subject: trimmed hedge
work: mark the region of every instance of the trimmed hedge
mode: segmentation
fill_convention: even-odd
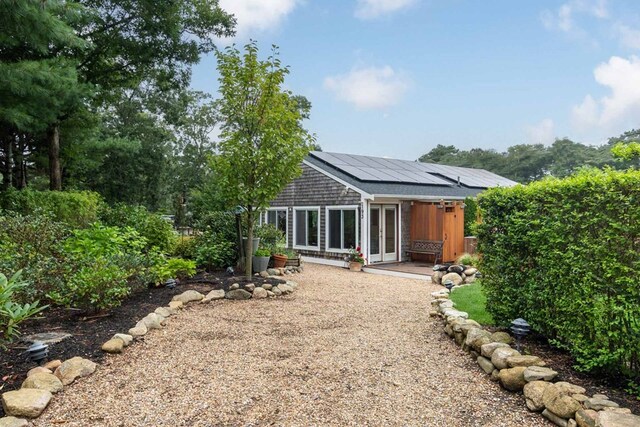
[[[97,193],[86,191],[36,191],[28,188],[20,191],[13,189],[0,193],[0,205],[3,209],[25,215],[32,215],[38,212],[49,214],[57,221],[65,223],[73,227],[86,227],[98,219],[98,212],[103,202],[101,196]]]
[[[585,170],[565,179],[547,179],[524,186],[491,189],[482,194],[479,201],[483,222],[479,227],[479,250],[482,254],[483,283],[488,299],[487,307],[498,324],[506,324],[518,317],[524,317],[535,330],[549,338],[553,343],[570,351],[580,369],[639,378],[640,371],[640,171]]]

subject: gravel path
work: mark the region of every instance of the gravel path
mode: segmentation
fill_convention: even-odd
[[[92,377],[79,381],[56,397],[43,416],[35,422],[35,426],[151,426],[156,427],[193,426],[253,426],[274,425],[293,426],[330,425],[349,426],[549,426],[540,416],[527,411],[521,396],[505,392],[488,378],[443,332],[440,322],[428,317],[430,292],[439,287],[420,281],[352,272],[334,267],[307,265],[305,272],[293,278],[301,285],[293,295],[276,299],[235,302],[224,301],[190,307],[173,317],[162,331],[153,331],[141,342],[126,350],[124,355],[110,357]]]

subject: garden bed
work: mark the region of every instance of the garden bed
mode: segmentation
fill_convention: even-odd
[[[55,308],[47,310],[42,318],[29,321],[21,325],[22,337],[37,333],[50,332],[68,333],[72,336],[49,346],[49,360],[59,359],[64,360],[76,356],[80,356],[98,362],[103,359],[105,354],[101,349],[102,344],[116,333],[126,332],[139,320],[160,306],[166,306],[174,296],[191,289],[205,294],[212,290],[221,289],[227,291],[232,284],[238,283],[242,289],[247,283],[261,284],[268,283],[275,285],[286,282],[280,279],[255,277],[248,279],[244,277],[231,277],[222,272],[217,273],[201,273],[172,289],[167,288],[141,289],[122,302],[122,305],[103,315],[87,316],[79,312],[62,308]],[[26,377],[27,371],[37,365],[27,359],[24,353],[29,343],[17,342],[10,346],[8,350],[0,352],[0,393],[19,388]],[[4,415],[0,406],[0,417]]]

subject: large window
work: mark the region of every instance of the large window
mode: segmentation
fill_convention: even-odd
[[[294,208],[294,247],[304,249],[308,249],[319,250],[319,224],[320,208]]]
[[[277,229],[283,232],[286,240],[288,241],[287,222],[287,209],[269,209],[265,214],[264,218],[266,223],[274,225]]]
[[[357,207],[329,207],[327,210],[327,250],[334,251],[344,251],[358,246],[357,230],[358,226]]]

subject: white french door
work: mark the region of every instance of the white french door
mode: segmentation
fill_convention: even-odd
[[[397,223],[397,205],[370,205],[369,228],[369,262],[392,261],[398,260]]]

